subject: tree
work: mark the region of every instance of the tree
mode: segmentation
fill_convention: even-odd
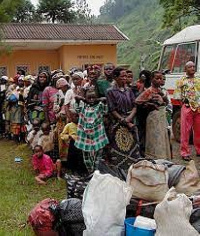
[[[200,1],[198,0],[186,0],[188,1],[182,0],[160,0],[160,3],[163,7],[165,11],[164,14],[163,20],[163,24],[165,27],[172,26],[176,29],[179,30],[184,26],[184,24],[188,22],[188,17],[190,17],[190,20],[193,22],[198,22],[198,21],[200,18]]]
[[[38,14],[42,14],[47,22],[53,22],[51,23],[61,22],[66,23],[73,22],[75,19],[75,12],[73,9],[73,5],[71,1],[69,0],[39,0],[38,10],[37,8],[37,10]]]
[[[31,0],[23,0],[18,6],[15,13],[13,18],[12,21],[12,22],[25,23],[29,23],[35,21],[35,9],[34,5],[29,1]]]
[[[12,20],[12,19],[15,14],[18,7],[23,1],[24,0],[14,0],[16,1],[10,0],[0,0],[0,21],[1,23],[6,22],[8,22]]]
[[[88,5],[86,1],[87,0],[76,0],[75,3],[74,8],[76,12],[76,22],[79,23],[87,23],[92,21],[93,16],[91,16],[91,10]]]

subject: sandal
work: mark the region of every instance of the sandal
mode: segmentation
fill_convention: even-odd
[[[182,159],[185,161],[190,161],[191,160],[190,156],[182,156]]]

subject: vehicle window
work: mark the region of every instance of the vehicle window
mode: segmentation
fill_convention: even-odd
[[[175,56],[173,62],[171,70],[172,73],[180,73],[184,72],[184,69],[186,62],[191,61],[196,62],[196,43],[190,43],[186,44],[179,44],[175,52]]]
[[[160,66],[160,70],[162,70],[169,69],[171,72],[173,63],[176,47],[176,45],[169,45],[165,47],[163,52]]]

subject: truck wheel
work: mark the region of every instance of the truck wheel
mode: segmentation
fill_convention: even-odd
[[[174,115],[172,119],[172,129],[174,137],[174,139],[178,142],[180,142],[180,124],[181,112],[179,111],[177,111]]]

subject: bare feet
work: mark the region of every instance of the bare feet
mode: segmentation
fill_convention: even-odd
[[[35,180],[36,180],[38,184],[42,185],[46,185],[47,183],[41,179],[37,176],[36,175]]]

